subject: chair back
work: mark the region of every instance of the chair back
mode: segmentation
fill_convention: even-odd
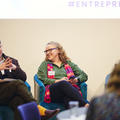
[[[39,79],[36,73],[34,76],[34,93],[35,91],[34,96],[35,100],[36,99],[39,104],[48,109],[56,110],[54,109],[59,108],[61,109],[61,111],[65,110],[65,105],[61,103],[55,103],[53,102],[49,103],[45,103],[44,100],[45,91],[45,87],[42,81],[42,80]],[[89,103],[89,101],[87,101],[87,84],[84,82],[77,84],[80,88],[83,96],[84,100]],[[56,120],[56,116],[55,116],[50,119],[51,120]]]
[[[20,114],[22,120],[41,120],[40,114],[36,103],[35,102],[32,102],[28,103],[18,106],[18,110]]]
[[[45,91],[45,87],[41,80],[40,81],[37,75],[38,74],[35,74],[34,77],[34,97],[37,101],[39,104],[44,101]]]

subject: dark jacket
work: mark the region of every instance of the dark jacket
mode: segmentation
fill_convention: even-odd
[[[8,57],[12,59],[12,63],[18,67],[16,69],[11,71],[11,73],[9,70],[5,70],[4,69],[5,73],[3,76],[0,70],[0,79],[11,78],[15,79],[19,79],[23,81],[26,81],[27,76],[26,78],[26,73],[21,69],[19,64],[17,60],[8,56],[6,56],[3,52],[2,57],[3,55],[4,59],[8,58]]]

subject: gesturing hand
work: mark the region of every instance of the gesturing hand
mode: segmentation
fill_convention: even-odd
[[[0,65],[0,70],[12,69],[16,69],[16,67],[13,63],[12,65],[12,61],[9,57],[1,64]]]

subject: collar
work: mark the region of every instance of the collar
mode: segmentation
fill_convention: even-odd
[[[49,60],[45,62],[47,62],[47,64],[50,64],[55,65],[58,66],[51,61]],[[64,63],[62,63],[60,67],[64,66]]]
[[[2,61],[0,61],[0,65],[1,64],[5,61],[4,57]]]
[[[3,52],[2,56],[5,60],[8,56],[6,56]]]

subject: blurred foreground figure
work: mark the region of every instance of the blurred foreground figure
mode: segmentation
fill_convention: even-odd
[[[106,88],[106,93],[103,95],[99,97],[97,97],[91,100],[90,105],[88,109],[86,120],[120,120],[120,61],[117,65],[116,63],[115,65],[112,72],[107,85]]]

